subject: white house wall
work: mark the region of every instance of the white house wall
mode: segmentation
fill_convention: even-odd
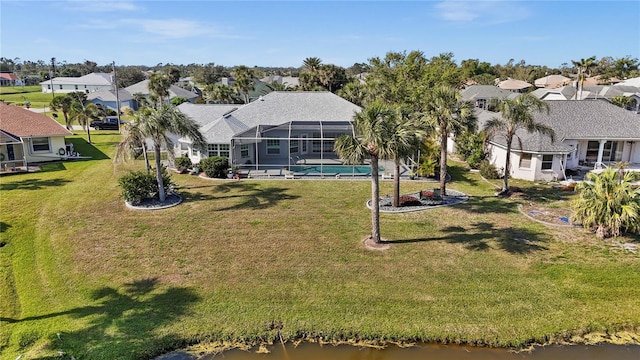
[[[66,150],[65,138],[62,136],[55,137],[49,137],[49,151],[42,151],[34,152],[33,149],[30,138],[22,138],[25,145],[25,157],[28,163],[35,162],[39,162],[54,161],[62,159],[59,153],[60,148]]]
[[[546,170],[541,170],[543,154],[532,154],[530,166],[529,168],[520,167],[521,153],[517,152],[512,152],[510,160],[510,177],[517,179],[532,181],[548,181],[564,179],[564,173],[562,169],[562,165],[563,155],[559,154],[553,155],[552,169]],[[497,168],[500,173],[503,173],[506,162],[506,149],[500,147],[489,145],[490,152],[489,155],[489,161]]]
[[[76,85],[70,84],[62,84],[62,85],[53,83],[53,93],[66,93],[77,92],[77,91],[89,93],[90,92],[103,91],[107,91],[112,90],[112,85],[88,85],[80,84]],[[52,93],[51,84],[42,84],[42,93]]]

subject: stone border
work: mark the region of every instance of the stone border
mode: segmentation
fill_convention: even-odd
[[[446,206],[450,206],[459,204],[468,201],[469,196],[461,192],[455,190],[447,189],[447,195],[443,197],[443,203],[436,205],[431,205],[415,206],[395,208],[391,206],[380,206],[380,212],[385,213],[404,213],[411,212],[420,211]],[[367,208],[371,209],[371,200],[369,199],[365,204]],[[389,196],[382,198],[382,199],[391,201]],[[414,193],[404,194],[402,195],[413,195]]]
[[[151,210],[158,210],[170,208],[178,205],[183,202],[183,197],[176,193],[171,193],[166,196],[164,203],[154,199],[152,200],[146,200],[137,205],[134,205],[126,201],[124,202],[129,209],[146,211]]]

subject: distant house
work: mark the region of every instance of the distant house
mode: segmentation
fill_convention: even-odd
[[[496,101],[505,98],[514,98],[520,95],[507,90],[504,90],[496,86],[490,85],[472,85],[461,91],[461,95],[464,100],[473,101],[477,108],[488,110],[490,106],[495,106]]]
[[[231,165],[250,168],[269,167],[281,168],[295,163],[321,164],[327,161],[336,161],[338,157],[333,150],[334,140],[341,135],[353,134],[352,120],[354,115],[361,110],[358,106],[330,92],[282,92],[276,91],[268,94],[246,105],[201,105],[181,104],[180,110],[201,124],[201,130],[208,145],[206,149],[194,149],[187,138],[180,139],[180,146],[184,153],[195,163],[208,156],[228,156]]]
[[[567,77],[557,74],[552,74],[554,75],[549,75],[535,80],[534,83],[536,87],[541,88],[556,88],[571,84],[571,79]]]
[[[518,92],[520,93],[525,92],[533,85],[525,81],[514,79],[508,78],[507,80],[501,81],[497,84],[498,87],[502,89],[514,92]]]
[[[113,76],[105,73],[92,73],[79,77],[56,77],[50,80],[47,80],[40,83],[43,93],[67,93],[79,91],[89,93],[99,91],[108,91],[113,89]]]
[[[550,113],[534,113],[534,120],[554,128],[557,140],[553,143],[548,137],[537,134],[530,134],[524,131],[517,133],[522,141],[522,148],[515,138],[512,145],[510,177],[534,181],[544,180],[565,179],[566,169],[592,169],[604,166],[609,166],[616,162],[628,162],[635,168],[640,167],[640,116],[616,106],[605,100],[569,100],[565,101],[548,101]],[[503,136],[497,135],[489,140],[490,160],[499,170],[504,167],[506,156],[506,141]],[[478,119],[481,127],[491,118],[500,116],[500,114],[486,111],[478,111]]]
[[[171,85],[169,89],[169,97],[163,100],[168,103],[174,98],[179,97],[186,98],[189,102],[194,103],[199,96],[197,93],[187,90],[175,85]],[[136,94],[140,94],[146,98],[149,98],[150,93],[149,88],[149,80],[143,80],[124,89],[133,97]],[[141,104],[137,104],[138,107]]]
[[[0,86],[19,86],[24,85],[22,81],[16,74],[12,73],[0,73]]]
[[[291,88],[299,86],[299,79],[298,77],[286,76],[274,75],[270,75],[266,77],[259,80],[262,82],[268,84],[270,84],[274,82],[280,84],[284,85],[285,88]]]
[[[103,91],[99,91],[87,94],[87,100],[91,103],[98,104],[109,108],[115,111],[118,107],[117,103],[119,100],[121,110],[124,107],[128,107],[134,110],[138,110],[138,105],[131,94],[127,91],[123,89],[119,89],[117,98],[115,90]]]
[[[541,88],[534,90],[531,94],[537,97],[542,100],[566,100],[575,99],[578,93],[576,88],[572,86],[563,86],[556,88]]]
[[[0,102],[0,170],[6,170],[27,167],[29,163],[60,160],[67,152],[65,141],[65,136],[72,135],[72,133],[52,119],[46,116],[20,107],[8,105]]]

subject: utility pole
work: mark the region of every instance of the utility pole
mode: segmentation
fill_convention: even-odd
[[[50,83],[52,94],[52,99],[56,98],[55,97],[55,94],[53,82],[53,75],[55,72],[55,57],[52,57],[51,60],[51,68],[49,73],[50,79]]]
[[[115,61],[112,62],[112,66],[113,74],[114,74],[113,79],[116,97],[116,105],[117,109],[116,110],[117,114],[118,126],[118,132],[121,133],[120,114],[120,107],[119,94],[117,82],[116,70],[115,65]]]

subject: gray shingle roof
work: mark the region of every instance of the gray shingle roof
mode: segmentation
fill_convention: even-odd
[[[511,91],[505,90],[493,85],[473,85],[461,91],[462,98],[465,100],[488,99],[497,99],[506,98],[513,94]]]
[[[201,104],[183,103],[178,106],[179,110],[188,116],[200,125],[203,126],[211,123],[222,116],[235,110],[242,105],[232,104]]]
[[[361,110],[358,106],[330,92],[272,92],[257,100],[242,106],[228,114],[202,127],[201,131],[208,143],[229,143],[232,137],[258,126],[275,126],[294,121],[299,122],[310,122],[317,123],[321,121],[329,122],[334,121],[340,122],[351,121],[354,115]]]
[[[171,85],[169,89],[169,97],[171,98],[180,97],[188,99],[193,99],[199,96],[192,92],[179,87],[175,85]],[[125,90],[132,94],[140,93],[145,96],[149,96],[149,80],[144,80],[125,88]]]
[[[98,99],[102,101],[109,101],[109,102],[117,100],[114,89],[109,91],[103,91],[91,92],[87,94],[87,100],[92,101],[90,100]],[[118,97],[120,101],[128,101],[133,99],[132,95],[127,91],[123,89],[118,89]]]
[[[561,143],[564,140],[576,139],[581,140],[640,140],[640,115],[635,114],[618,107],[604,100],[568,100],[566,101],[547,101],[550,110],[549,114],[541,113],[534,113],[535,121],[545,124],[553,128],[556,134],[556,143],[552,144],[548,137],[537,134],[531,134],[524,132],[517,132],[523,141],[523,151],[540,152],[564,152],[570,149]],[[480,128],[484,127],[484,123],[493,117],[499,117],[500,113],[493,113],[485,111],[477,111],[478,119]],[[502,136],[496,136],[491,141],[504,147],[507,143]],[[519,149],[518,142],[514,141],[513,145],[515,149]]]

